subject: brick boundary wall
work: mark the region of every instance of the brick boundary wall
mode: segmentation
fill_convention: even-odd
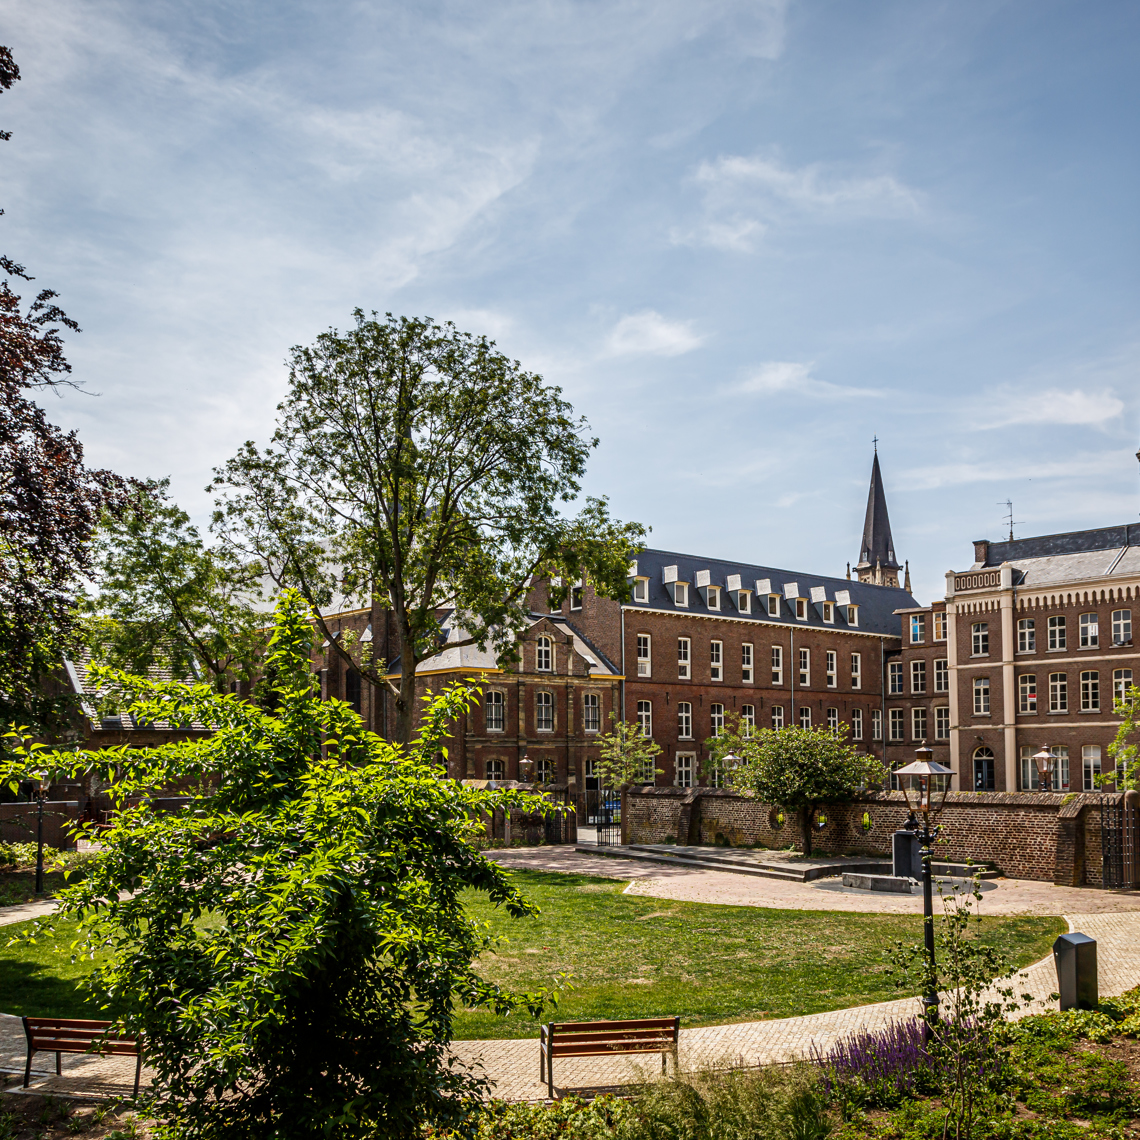
[[[946,860],[988,862],[1009,877],[1074,885],[1102,885],[1101,805],[1120,803],[1123,793],[1079,793],[1062,796],[1048,793],[994,793],[950,793],[941,819],[945,844],[939,851]],[[795,811],[782,812],[751,797],[726,790],[649,787],[632,790],[627,797],[629,839],[630,843],[672,843],[802,850],[800,821]],[[813,835],[813,849],[819,853],[871,855],[890,858],[892,833],[902,827],[908,815],[902,792],[867,792],[849,803],[820,805],[827,822]]]
[[[38,804],[31,802],[0,803],[0,843],[35,843],[37,838],[37,826]],[[44,805],[44,842],[46,847],[64,850],[74,848],[74,840],[69,833],[69,826],[79,818],[78,801],[48,801]]]

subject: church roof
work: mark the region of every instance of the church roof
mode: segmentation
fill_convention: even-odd
[[[899,569],[900,565],[896,559],[880,467],[876,451],[873,462],[863,534],[858,565],[860,569],[880,565],[884,569]]]

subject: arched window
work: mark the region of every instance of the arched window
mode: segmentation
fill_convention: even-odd
[[[974,770],[974,791],[995,791],[995,759],[994,752],[986,746],[981,746],[976,749],[973,756]]]
[[[552,657],[553,659],[551,639],[545,636],[539,636],[536,642],[536,670],[541,671],[552,671]]]

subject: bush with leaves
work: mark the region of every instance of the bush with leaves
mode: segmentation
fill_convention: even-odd
[[[467,707],[475,690],[457,687],[426,701],[422,736],[405,750],[366,731],[349,705],[315,697],[309,667],[312,635],[307,606],[288,592],[279,607],[269,649],[278,685],[273,713],[201,686],[158,683],[107,670],[101,677],[142,720],[200,721],[215,730],[207,739],[81,755],[25,745],[20,762],[61,776],[94,765],[121,804],[84,881],[61,892],[59,914],[80,921],[79,954],[101,953],[90,978],[96,990],[146,1042],[147,1061],[156,1074],[148,1105],[166,1135],[184,1140],[297,1136],[419,1137],[424,1126],[461,1124],[482,1081],[452,1064],[448,1049],[455,1004],[540,1012],[548,993],[514,995],[481,979],[473,963],[489,942],[463,909],[462,891],[480,890],[517,917],[534,912],[504,873],[468,843],[475,817],[498,806],[547,811],[551,807],[517,790],[489,792],[442,779],[433,762],[450,721]],[[174,785],[192,789],[190,805],[165,814],[152,808],[145,793]]]

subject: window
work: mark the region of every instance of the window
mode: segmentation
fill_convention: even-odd
[[[720,587],[710,587],[707,588],[707,605],[710,610],[720,610]]]
[[[1063,713],[1068,711],[1067,684],[1067,675],[1063,673],[1051,673],[1049,677],[1049,713]]]
[[[949,691],[949,676],[948,659],[936,659],[934,662],[934,693],[945,693]]]
[[[779,595],[773,594],[767,595],[767,612],[769,616],[775,617],[779,617],[779,607],[780,599]]]
[[[795,598],[795,615],[798,620],[807,620],[807,599],[801,598]]]
[[[983,746],[976,749],[973,756],[974,770],[974,791],[993,791],[995,787],[995,773],[994,769],[995,757],[991,749]]]
[[[688,583],[677,582],[673,584],[673,599],[676,606],[683,607],[687,607],[688,603]]]
[[[693,773],[695,756],[690,753],[677,753],[675,763],[675,785],[684,788],[689,788],[693,786]]]
[[[925,615],[911,615],[910,622],[910,644],[920,644],[924,642],[925,638]]]
[[[692,706],[690,702],[678,702],[677,708],[678,720],[678,736],[682,739],[692,739]]]
[[[601,724],[600,695],[593,693],[585,693],[583,697],[583,731],[589,733],[600,732]]]
[[[647,634],[637,634],[637,676],[642,677],[651,677],[651,636]]]
[[[1133,673],[1131,669],[1118,669],[1113,671],[1113,695],[1114,705],[1125,701],[1127,693],[1133,683]]]
[[[805,705],[800,707],[799,712],[799,721],[801,729],[807,729],[811,727],[811,711],[810,707]]]
[[[1070,782],[1069,755],[1067,746],[1055,746],[1050,748],[1052,758],[1049,774],[1049,790],[1053,792],[1064,792],[1069,790]],[[1022,746],[1020,753],[1022,790],[1041,790],[1039,777],[1033,755],[1036,749],[1033,745]]]
[[[1083,790],[1087,792],[1095,791],[1097,786],[1096,779],[1101,773],[1101,747],[1096,745],[1084,745],[1082,749]]]
[[[837,687],[837,654],[833,651],[827,651],[825,661],[826,683],[827,687]]]
[[[724,725],[724,705],[719,703],[711,703],[710,708],[711,732],[713,737],[718,737],[723,733]]]
[[[652,736],[652,705],[650,701],[641,700],[637,702],[637,722],[642,736],[648,738]]]
[[[1131,611],[1126,609],[1112,611],[1112,645],[1121,645],[1130,644],[1132,640],[1132,632]]]
[[[505,701],[504,694],[500,691],[491,690],[485,694],[484,701],[485,729],[489,732],[501,732],[505,730]]]
[[[536,642],[536,671],[552,671],[553,665],[553,652],[551,638],[544,636],[539,636]]]
[[[850,605],[846,607],[847,611],[847,621],[849,626],[856,627],[858,626],[858,607],[855,605]]]
[[[1020,675],[1018,679],[1018,686],[1019,702],[1018,711],[1023,714],[1036,714],[1037,708],[1036,675]]]
[[[1048,650],[1063,650],[1067,647],[1066,630],[1066,620],[1064,616],[1053,616],[1048,618]]]
[[[936,740],[949,740],[950,736],[950,709],[946,706],[939,706],[934,709],[935,719],[935,729],[934,736]]]
[[[772,706],[771,713],[771,722],[773,730],[779,730],[783,729],[785,724],[784,715],[784,707],[778,706]]]
[[[1018,651],[1023,653],[1034,652],[1036,648],[1035,639],[1035,619],[1019,619],[1018,624]]]
[[[555,778],[555,771],[553,761],[548,758],[539,758],[535,766],[536,770],[535,774],[536,782],[543,785],[552,783]]]
[[[833,735],[838,735],[839,716],[837,708],[828,708],[826,711],[826,719],[827,727]]]
[[[936,642],[947,640],[947,623],[946,619],[947,615],[944,611],[938,611],[933,614],[933,640]]]
[[[825,623],[834,623],[834,603],[830,602],[824,602],[822,605],[822,616]]]
[[[851,685],[852,689],[861,689],[861,653],[851,653],[850,664],[851,662]]]
[[[502,782],[505,777],[505,762],[500,759],[492,759],[485,762],[485,778],[490,781]]]
[[[736,603],[738,611],[742,613],[751,613],[750,603],[751,595],[749,592],[741,590],[736,593]]]
[[[973,693],[974,715],[990,715],[990,682],[988,678],[976,678],[973,683]]]
[[[1097,613],[1088,613],[1080,615],[1079,623],[1079,647],[1084,648],[1094,648],[1099,646],[1099,622]]]
[[[1099,671],[1083,671],[1080,676],[1081,712],[1100,712]]]
[[[923,694],[926,690],[926,663],[922,660],[913,660],[911,663],[911,692],[914,694]]]
[[[632,597],[635,602],[647,602],[649,593],[649,580],[645,578],[636,578],[633,585]]]
[[[345,700],[354,710],[357,714],[361,714],[361,674],[354,669],[350,668],[345,673]],[[237,691],[235,686],[233,691]]]
[[[882,711],[879,709],[874,709],[871,714],[872,726],[872,740],[881,742],[883,734]]]
[[[893,741],[901,741],[905,739],[905,713],[903,709],[894,708],[890,710],[890,739]]]
[[[805,648],[799,649],[799,685],[802,687],[810,687],[810,650]]]
[[[988,622],[981,622],[972,624],[972,656],[988,655],[989,647]]]
[[[889,693],[893,695],[903,694],[903,666],[901,662],[891,662],[889,665]]]
[[[856,741],[863,741],[864,725],[864,717],[862,709],[854,709],[851,714],[852,718],[852,739]]]
[[[782,647],[777,645],[771,647],[771,662],[772,684],[777,685],[782,685],[782,663],[783,659],[782,652]]]
[[[538,691],[535,696],[536,704],[536,731],[553,731],[554,725],[553,700],[553,694],[545,691]]]
[[[583,603],[584,587],[581,581],[571,586],[570,593],[570,611],[581,611]]]
[[[719,681],[723,679],[722,666],[722,657],[723,643],[717,639],[710,642],[710,676],[712,681]]]
[[[927,733],[927,709],[920,707],[916,707],[911,709],[912,731],[912,740],[919,741],[925,741]]]
[[[691,643],[689,637],[678,638],[677,652],[678,656],[678,677],[681,679],[689,679],[691,675],[690,664]]]
[[[742,683],[752,683],[753,679],[753,645],[750,643],[743,643],[741,649],[742,671]]]
[[[743,736],[748,737],[752,736],[755,726],[755,706],[748,704],[741,705],[741,730]]]

